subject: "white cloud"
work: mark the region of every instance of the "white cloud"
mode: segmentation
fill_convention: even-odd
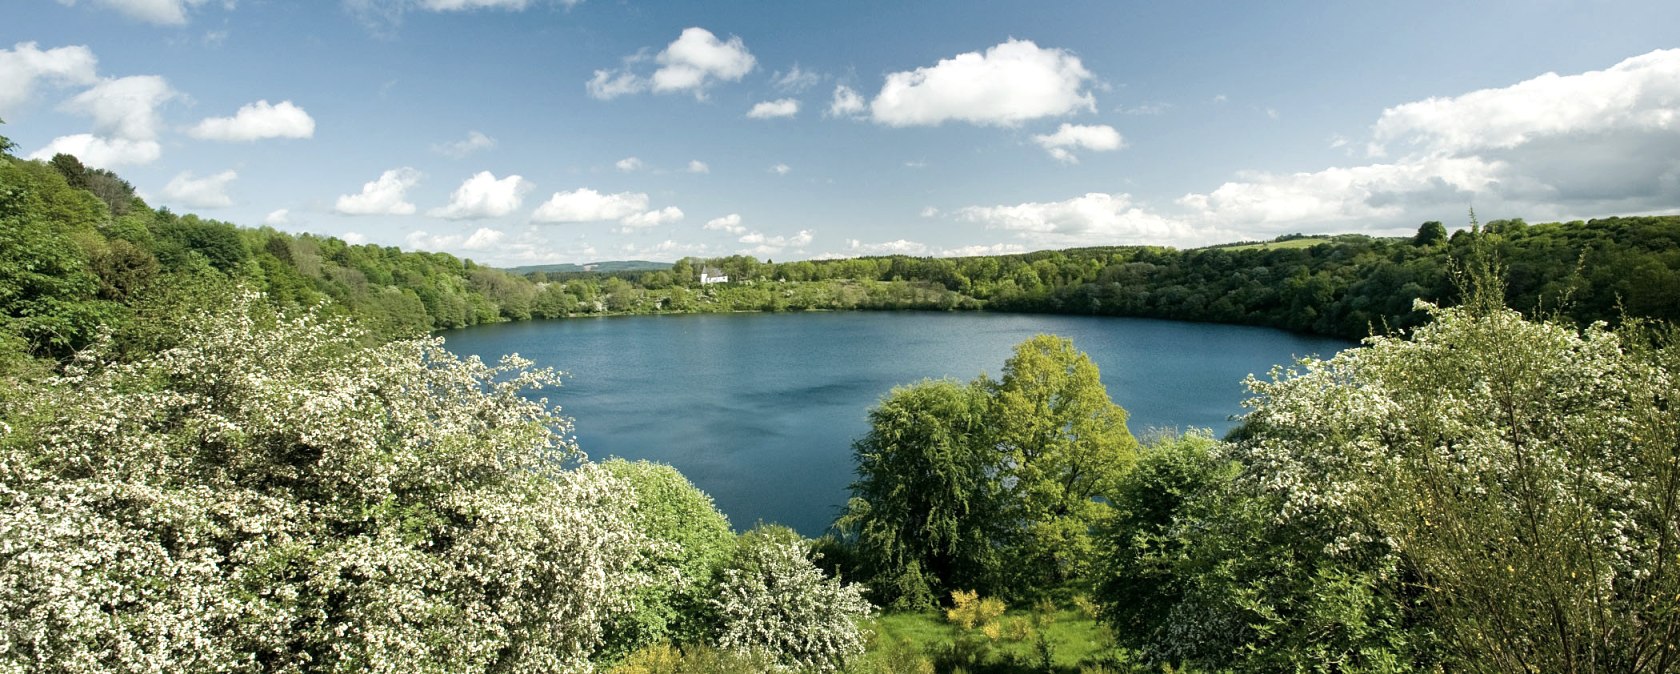
[[[1146,102],[1133,106],[1118,108],[1117,112],[1128,115],[1151,116],[1161,115],[1172,109],[1172,104],[1161,102]]]
[[[704,99],[709,86],[716,81],[739,81],[756,67],[756,59],[746,48],[741,38],[733,36],[727,41],[720,40],[707,29],[690,26],[653,58],[660,65],[650,76],[644,77],[633,71],[636,65],[646,60],[644,51],[625,59],[625,65],[621,68],[596,70],[585,88],[592,97],[603,100],[650,90],[657,93],[689,92],[699,99]]]
[[[178,96],[163,77],[155,76],[131,76],[102,81],[67,101],[61,107],[65,111],[88,116],[93,119],[95,133],[106,137],[130,140],[148,140],[155,139],[161,126],[157,110],[161,105]]]
[[[182,25],[187,23],[188,10],[206,4],[209,0],[93,0],[91,4],[102,5],[134,19],[160,25]],[[62,5],[71,6],[76,5],[76,0],[58,0]],[[232,6],[232,2],[225,4]]]
[[[1132,202],[1129,194],[1088,193],[1082,196],[1056,202],[1031,202],[1012,205],[972,206],[961,209],[955,214],[958,219],[983,224],[988,228],[1012,231],[1036,244],[1052,245],[1103,244],[1199,244],[1215,242],[1221,233],[1194,226],[1183,220],[1171,219],[1144,210]]]
[[[342,240],[351,245],[361,245],[367,242],[366,236],[356,232],[353,231],[344,233],[340,238]]]
[[[40,51],[35,42],[19,42],[11,50],[0,50],[0,113],[9,113],[14,106],[29,100],[38,81],[58,86],[88,85],[96,81],[97,59],[87,46],[67,46]]]
[[[785,118],[795,116],[799,109],[799,102],[791,97],[777,100],[760,102],[754,105],[747,114],[748,118],[759,119]]]
[[[603,194],[589,188],[581,188],[573,191],[556,193],[547,201],[538,207],[532,216],[532,221],[550,223],[577,222],[596,222],[618,220],[647,211],[649,200],[647,194],[626,192],[614,194]]]
[[[698,160],[691,160],[688,165],[687,170],[691,173],[703,174],[711,172],[710,171],[709,165],[702,161]]]
[[[810,244],[814,238],[813,232],[809,230],[801,230],[793,236],[767,236],[760,232],[754,231],[740,237],[738,241],[745,244],[756,244],[780,250],[787,247],[800,247]]]
[[[827,115],[834,117],[853,117],[861,115],[865,109],[865,102],[862,96],[856,91],[846,85],[837,85],[834,91]]]
[[[620,222],[626,229],[642,229],[681,221],[684,217],[684,213],[677,207],[667,207],[660,209],[634,214],[621,218]]]
[[[1433,152],[1461,153],[1493,149],[1508,149],[1548,137],[1624,131],[1641,132],[1672,132],[1680,128],[1680,49],[1654,51],[1625,60],[1605,70],[1566,76],[1549,73],[1505,88],[1480,90],[1449,98],[1432,98],[1386,109],[1374,126],[1373,154],[1382,155],[1391,144]]]
[[[413,249],[436,251],[458,250],[473,251],[482,251],[494,248],[503,241],[506,235],[502,231],[482,226],[468,235],[454,234],[442,234],[434,235],[424,231],[414,231],[404,239],[408,246]]]
[[[592,97],[602,100],[608,100],[628,94],[638,93],[647,89],[647,81],[630,72],[623,70],[596,70],[592,79],[586,83],[586,90]]]
[[[1027,248],[1018,244],[1001,244],[983,245],[979,244],[939,250],[937,255],[941,257],[968,257],[990,255],[1001,255],[1025,252]]]
[[[1114,128],[1106,125],[1077,125],[1062,123],[1055,134],[1045,135],[1036,135],[1032,138],[1053,157],[1060,161],[1068,163],[1077,163],[1079,158],[1071,152],[1076,149],[1096,151],[1112,151],[1124,148],[1124,140]]]
[[[455,190],[446,206],[430,210],[427,215],[449,219],[478,219],[504,216],[521,207],[524,194],[533,186],[519,175],[512,175],[498,180],[490,171],[482,171],[467,179]]]
[[[1315,228],[1360,229],[1384,235],[1414,231],[1416,223],[1460,214],[1473,204],[1482,213],[1510,214],[1536,220],[1669,211],[1680,201],[1680,50],[1659,50],[1624,60],[1607,69],[1563,76],[1549,73],[1508,86],[1407,103],[1386,109],[1374,124],[1367,151],[1376,156],[1400,155],[1386,162],[1289,174],[1247,172],[1207,193],[1190,193],[1178,201],[1195,219],[1216,226],[1242,228],[1249,237]]]
[[[920,216],[923,218],[935,218],[941,216],[941,211],[938,207],[929,206],[923,208],[920,212]]]
[[[791,167],[784,163],[779,163],[770,167],[769,171],[779,175],[786,175],[792,171]]]
[[[981,125],[1014,126],[1029,120],[1095,109],[1094,98],[1084,87],[1093,77],[1077,56],[1060,49],[1042,49],[1031,41],[1011,40],[988,49],[985,53],[969,52],[941,61],[934,66],[889,74],[883,88],[871,103],[872,118],[878,123],[894,126],[937,125],[949,120]]]
[[[743,234],[747,229],[741,225],[742,217],[737,213],[732,213],[727,215],[709,220],[705,224],[703,228],[707,230],[712,230],[723,231],[735,235]]]
[[[226,192],[228,185],[238,177],[234,170],[226,170],[211,176],[196,179],[190,171],[180,173],[167,184],[163,191],[164,198],[179,205],[192,208],[220,208],[230,206],[234,203]]]
[[[433,144],[432,150],[440,154],[459,159],[481,151],[492,149],[497,145],[496,139],[476,130],[470,130],[465,138],[461,140],[442,144]]]
[[[141,165],[155,161],[161,156],[161,145],[154,140],[133,140],[100,137],[89,134],[74,134],[53,139],[48,145],[30,154],[29,159],[49,159],[56,154],[62,153],[76,156],[84,165],[108,169],[125,165]]]
[[[265,225],[278,227],[290,224],[289,209],[282,208],[271,212],[263,219]]]
[[[821,81],[821,76],[815,73],[804,70],[796,63],[789,71],[783,72],[779,71],[772,76],[772,85],[779,90],[790,93],[802,93],[813,87]]]
[[[405,200],[406,190],[415,186],[421,178],[421,173],[413,168],[402,167],[385,171],[378,179],[364,184],[359,194],[339,196],[335,206],[337,212],[348,215],[408,215],[415,213],[415,206]]]
[[[224,141],[250,141],[274,138],[312,138],[315,128],[315,122],[306,111],[288,100],[272,106],[266,99],[258,102],[241,107],[233,117],[206,118],[187,132],[195,138]]]
[[[695,26],[686,29],[655,58],[661,66],[652,76],[652,89],[656,92],[691,92],[698,98],[703,98],[706,86],[713,80],[738,81],[755,67],[756,59],[746,48],[740,37],[732,36],[726,43],[707,30]]]
[[[615,166],[619,171],[626,172],[632,172],[641,168],[643,164],[641,160],[634,156],[630,156],[615,162]]]
[[[1200,221],[1262,233],[1280,233],[1313,226],[1333,226],[1341,228],[1360,223],[1403,223],[1409,208],[1421,200],[1437,205],[1456,202],[1468,206],[1473,195],[1495,188],[1502,167],[1474,158],[1428,157],[1400,163],[1330,168],[1319,171],[1288,174],[1248,173],[1205,194],[1192,193],[1178,200]]]
[[[908,255],[917,256],[925,254],[929,248],[924,244],[903,239],[878,243],[863,243],[855,238],[847,241],[848,249],[853,255],[864,256],[895,255]]]

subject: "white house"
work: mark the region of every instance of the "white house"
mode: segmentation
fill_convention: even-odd
[[[718,283],[728,283],[730,278],[726,275],[721,275],[720,270],[712,269],[705,269],[700,272],[700,283],[703,285]]]

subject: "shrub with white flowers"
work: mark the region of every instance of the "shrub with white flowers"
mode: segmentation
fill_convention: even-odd
[[[860,624],[873,610],[858,586],[842,584],[839,578],[825,576],[807,556],[809,544],[788,528],[763,526],[740,536],[736,553],[721,572],[717,596],[712,602],[718,617],[716,643],[720,648],[775,657],[783,667],[805,671],[832,672],[842,668],[848,659],[864,652],[866,635]]]
[[[605,622],[622,610],[643,579],[633,569],[649,544],[630,524],[631,492],[624,483],[590,464],[563,469],[577,454],[566,421],[524,392],[555,382],[553,374],[513,358],[496,367],[454,357],[435,338],[363,347],[349,325],[312,314],[281,316],[251,293],[223,308],[195,312],[182,326],[178,346],[126,363],[92,349],[72,361],[62,373],[0,404],[0,671],[119,672],[356,672],[588,671]]]

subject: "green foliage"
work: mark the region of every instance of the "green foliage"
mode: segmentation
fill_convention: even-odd
[[[967,386],[951,381],[928,381],[895,390],[870,412],[871,431],[854,445],[858,474],[848,506],[836,526],[881,601],[907,610],[926,607],[929,597],[967,588],[1014,598],[1044,593],[1085,574],[1095,553],[1089,532],[1109,508],[1099,498],[1129,466],[1136,443],[1125,427],[1126,412],[1108,398],[1095,365],[1066,339],[1042,334],[1018,345],[997,382],[983,376]]]
[[[670,466],[616,459],[600,463],[601,470],[627,483],[636,498],[629,517],[634,529],[658,544],[653,553],[641,562],[640,571],[653,581],[632,596],[632,609],[607,626],[607,639],[601,656],[608,659],[668,640],[695,644],[707,636],[709,613],[705,601],[715,594],[715,577],[722,564],[734,552],[735,538],[726,517],[717,511],[711,499]]]
[[[1013,355],[1005,364],[1002,379],[994,385],[989,418],[993,446],[1001,452],[1006,479],[1005,516],[1022,539],[1009,557],[1013,586],[1047,588],[1086,575],[1094,552],[1090,529],[1104,517],[1109,506],[1098,500],[1129,467],[1137,444],[1126,427],[1127,412],[1110,400],[1095,364],[1066,338],[1040,334],[1017,346]]]
[[[989,391],[981,385],[965,385],[949,380],[929,381],[895,389],[869,412],[871,431],[854,445],[858,479],[852,486],[853,498],[838,525],[854,542],[856,557],[867,561],[877,599],[899,611],[933,608],[934,597],[960,587],[990,586],[999,565],[993,545],[999,524],[998,499],[1001,488],[995,479],[998,457],[985,440]]]

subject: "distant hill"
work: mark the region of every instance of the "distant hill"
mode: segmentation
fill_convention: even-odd
[[[511,274],[524,275],[536,272],[554,273],[559,272],[612,272],[669,270],[672,265],[668,263],[639,260],[625,260],[621,261],[606,261],[582,264],[564,263],[520,266],[505,269]]]

